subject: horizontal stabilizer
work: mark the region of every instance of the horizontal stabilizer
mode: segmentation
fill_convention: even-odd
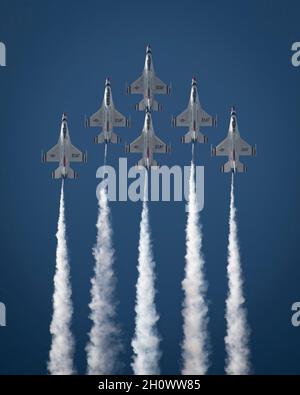
[[[137,169],[141,170],[141,169],[145,168],[149,168],[154,169],[154,170],[159,169],[159,165],[157,161],[155,160],[150,161],[150,163],[148,163],[148,161],[143,158],[141,160],[140,159],[136,165]]]
[[[190,131],[187,133],[181,138],[181,142],[184,143],[192,143],[190,142],[197,143],[207,143],[208,139],[206,135],[205,137],[202,133],[198,132]]]
[[[139,103],[135,105],[135,110],[140,111],[144,111],[146,108],[145,102],[143,98]]]
[[[51,175],[53,179],[58,179],[62,178],[62,174],[61,169],[59,166],[57,169],[53,171]]]
[[[223,172],[227,173],[231,171],[232,170],[230,162],[229,161],[227,162],[223,165],[221,167],[221,172]]]
[[[118,135],[113,132],[107,133],[102,132],[97,136],[94,138],[94,142],[98,144],[107,143],[109,143],[116,144],[121,142],[121,139]]]
[[[140,111],[145,111],[147,106],[145,101],[143,98],[139,103],[135,105],[135,110]],[[155,100],[153,100],[150,109],[153,111],[162,111],[162,105]]]
[[[52,178],[55,179],[67,178],[70,179],[77,179],[78,177],[78,173],[73,170],[72,168],[68,168],[66,173],[64,172],[64,168],[60,166],[56,170],[52,172]]]
[[[244,163],[238,162],[236,166],[236,171],[240,173],[244,173],[247,172],[247,168],[246,165],[242,164]]]
[[[154,111],[162,111],[163,107],[162,109],[162,105],[155,100],[152,101],[151,110]]]
[[[109,142],[113,144],[116,144],[121,142],[121,138],[118,135],[113,132],[111,132],[110,140]]]
[[[235,166],[232,167],[231,162],[229,161],[222,166],[221,167],[221,172],[227,173],[230,172],[230,171],[235,173],[236,172],[243,173],[247,172],[247,168],[243,163],[239,162],[236,163]]]

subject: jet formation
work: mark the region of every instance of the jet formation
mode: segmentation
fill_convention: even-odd
[[[146,49],[146,56],[142,75],[135,81],[127,87],[127,94],[140,94],[143,98],[134,108],[139,111],[145,111],[144,125],[141,134],[131,143],[125,146],[125,152],[130,153],[141,153],[142,157],[136,164],[137,168],[159,169],[159,164],[154,158],[154,154],[161,153],[167,153],[171,151],[170,146],[162,141],[156,134],[154,130],[152,115],[154,111],[162,111],[162,105],[155,100],[155,94],[170,94],[170,87],[156,76],[154,69],[152,51],[149,44]],[[102,132],[93,138],[95,143],[114,144],[121,142],[121,138],[113,131],[116,127],[130,127],[130,119],[116,110],[113,100],[110,80],[106,77],[103,100],[100,108],[92,115],[85,120],[85,127],[98,127]],[[188,127],[188,132],[181,139],[182,143],[205,143],[209,140],[202,132],[203,127],[217,126],[217,117],[209,115],[202,107],[200,103],[196,78],[193,76],[188,106],[182,113],[172,118],[172,127]],[[238,160],[240,156],[256,156],[256,146],[252,146],[240,137],[237,122],[236,110],[233,106],[231,109],[228,135],[221,143],[211,150],[211,156],[228,156],[228,161],[220,167],[222,172],[247,172],[246,166]],[[58,168],[52,172],[52,178],[78,178],[78,174],[70,167],[70,162],[86,162],[88,156],[71,144],[66,115],[64,112],[62,119],[60,135],[58,143],[46,153],[42,155],[42,162],[59,162]]]

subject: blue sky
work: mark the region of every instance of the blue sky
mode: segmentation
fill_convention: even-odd
[[[146,44],[151,43],[156,71],[161,80],[172,83],[172,96],[158,98],[165,110],[153,115],[154,129],[162,139],[172,143],[172,155],[158,157],[161,164],[189,165],[191,149],[179,141],[185,129],[171,129],[171,115],[180,113],[187,105],[192,75],[196,75],[201,103],[207,112],[218,115],[218,127],[205,130],[210,143],[196,147],[196,163],[205,167],[205,205],[201,215],[203,227],[210,319],[209,327],[212,347],[210,374],[224,373],[225,298],[227,289],[226,270],[230,176],[218,172],[223,158],[210,158],[210,144],[218,144],[227,134],[230,106],[236,105],[240,134],[251,144],[257,143],[258,157],[244,159],[249,173],[237,175],[236,188],[240,243],[251,337],[252,364],[254,372],[260,374],[299,373],[298,351],[300,344],[300,329],[291,326],[291,304],[300,299],[298,246],[299,242],[299,173],[300,157],[297,150],[300,141],[299,96],[300,69],[291,65],[291,44],[299,39],[299,2],[263,1],[136,1],[60,1],[0,0],[0,40],[7,46],[7,67],[0,69],[1,186],[0,204],[1,210],[0,300],[7,306],[7,328],[0,328],[0,373],[45,374],[50,342],[49,330],[55,261],[56,231],[60,183],[50,179],[52,166],[40,164],[40,151],[56,144],[62,112],[67,111],[72,140],[77,147],[88,150],[88,164],[75,166],[81,178],[66,185],[66,212],[75,314],[73,328],[76,339],[76,365],[79,372],[84,374],[86,366],[84,349],[90,324],[88,319],[89,283],[93,266],[91,250],[95,241],[97,208],[95,192],[97,184],[96,171],[103,161],[103,147],[92,144],[96,130],[84,128],[84,115],[93,113],[101,103],[105,76],[110,76],[116,106],[123,114],[131,114],[133,127],[116,131],[128,143],[140,134],[144,115],[133,110],[139,97],[125,95],[125,84],[136,79],[142,71]],[[160,315],[159,330],[162,337],[162,374],[179,373],[181,365],[180,344],[182,337],[181,305],[185,247],[184,232],[186,217],[183,203],[150,203],[152,234],[157,271],[157,304]],[[134,328],[134,307],[140,203],[112,203],[117,278],[118,318],[122,328],[124,347],[124,373],[130,373],[131,350],[130,343]],[[109,149],[109,163],[116,166],[118,158],[125,155],[122,145]],[[134,165],[137,158],[133,154],[128,160]]]

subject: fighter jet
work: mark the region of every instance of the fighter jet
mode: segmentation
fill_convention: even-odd
[[[189,103],[187,109],[179,115],[172,119],[172,125],[179,127],[189,127],[189,131],[181,139],[182,143],[206,143],[208,139],[200,131],[200,127],[205,126],[216,126],[217,122],[216,118],[209,115],[203,110],[200,103],[197,89],[197,85],[196,78],[193,76],[190,97]]]
[[[105,82],[104,98],[101,106],[99,110],[86,120],[86,127],[98,127],[102,128],[102,132],[94,138],[94,143],[118,143],[121,141],[120,137],[115,134],[112,127],[129,127],[129,121],[126,117],[116,110],[113,102],[111,86],[109,79],[107,78]]]
[[[228,156],[228,161],[221,167],[221,171],[226,173],[231,171],[234,173],[238,172],[242,172],[242,173],[247,171],[247,167],[238,160],[240,156],[256,156],[256,146],[251,146],[245,141],[241,138],[239,132],[237,122],[236,112],[234,107],[232,107],[228,135],[216,148],[212,148],[212,156]]]
[[[151,167],[157,170],[159,167],[157,161],[153,159],[153,153],[170,153],[170,146],[166,144],[160,139],[156,136],[153,127],[152,119],[150,110],[147,106],[146,111],[144,125],[141,135],[135,140],[130,144],[125,147],[125,152],[139,153],[143,153],[143,158],[137,163],[137,167],[145,167],[148,171]]]
[[[87,162],[87,154],[82,152],[72,145],[69,133],[67,122],[67,116],[64,112],[62,118],[61,129],[59,139],[57,144],[46,153],[42,153],[42,162],[59,162],[59,166],[56,170],[52,172],[52,178],[57,179],[63,178],[64,179],[68,178],[71,179],[78,178],[78,173],[73,170],[70,166],[70,162]]]
[[[146,49],[146,57],[145,62],[144,69],[142,74],[137,80],[127,87],[127,93],[134,94],[142,94],[143,98],[135,107],[136,110],[143,111],[148,107],[152,111],[161,111],[162,107],[154,98],[154,94],[170,94],[170,87],[159,79],[155,74],[153,64],[152,52],[149,44]]]

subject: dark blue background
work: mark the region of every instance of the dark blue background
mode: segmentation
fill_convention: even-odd
[[[7,45],[7,67],[0,68],[1,193],[0,197],[1,223],[0,300],[7,305],[7,328],[0,328],[0,373],[45,374],[50,342],[49,327],[52,310],[52,298],[60,182],[51,180],[50,175],[55,166],[40,164],[40,150],[49,148],[57,142],[62,111],[68,112],[72,141],[77,147],[88,150],[88,164],[74,166],[81,176],[79,180],[66,183],[66,214],[75,312],[73,327],[76,340],[76,367],[83,374],[86,368],[84,349],[90,324],[88,317],[89,288],[93,265],[91,250],[94,243],[97,212],[95,171],[103,160],[103,147],[92,144],[96,129],[84,129],[84,113],[92,114],[101,102],[105,77],[111,78],[115,104],[121,113],[132,115],[132,128],[117,131],[128,143],[140,133],[144,114],[134,112],[133,107],[140,96],[125,96],[125,81],[133,82],[142,72],[146,44],[151,42],[157,74],[164,82],[172,81],[173,91],[170,97],[157,97],[164,106],[164,113],[154,113],[154,124],[157,134],[166,141],[172,141],[172,155],[158,157],[161,164],[190,164],[190,146],[180,145],[179,138],[186,129],[170,129],[170,116],[182,111],[187,105],[192,74],[198,77],[200,99],[205,110],[218,116],[218,128],[205,130],[210,142],[215,145],[225,137],[228,127],[230,106],[236,104],[241,135],[250,143],[258,145],[258,157],[242,159],[249,168],[249,173],[238,175],[236,185],[240,242],[249,320],[252,329],[251,344],[253,371],[259,374],[299,373],[300,328],[291,327],[291,303],[300,300],[299,230],[299,142],[300,69],[291,65],[291,44],[299,39],[299,2],[295,1],[117,1],[33,1],[0,0],[0,40]],[[181,364],[180,343],[182,339],[181,304],[185,246],[185,203],[152,203],[150,207],[155,259],[157,264],[157,304],[160,315],[159,330],[162,336],[162,374],[179,373]],[[212,352],[210,373],[224,373],[225,298],[227,289],[226,264],[230,176],[218,172],[223,158],[210,158],[209,145],[196,147],[197,164],[205,165],[205,205],[202,215],[207,278],[209,282],[210,325]],[[140,203],[112,203],[119,306],[118,318],[123,330],[124,352],[124,373],[130,373],[131,350],[130,343],[134,329],[134,307]],[[109,148],[109,163],[116,165],[124,150],[122,145]],[[133,155],[129,159],[132,164],[138,159]]]

